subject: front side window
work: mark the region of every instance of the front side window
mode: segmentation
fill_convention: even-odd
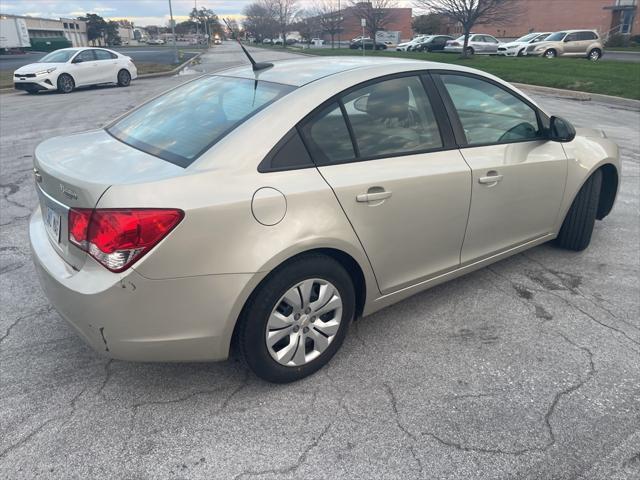
[[[579,34],[577,33],[572,33],[568,35],[567,35],[565,39],[565,42],[571,42],[578,41],[579,39]]]
[[[343,102],[353,132],[360,156],[364,158],[396,154],[403,154],[441,148],[442,144],[436,119],[421,81],[416,75],[387,80],[364,87],[345,96]]]
[[[310,121],[305,124],[302,128],[307,144],[312,155],[318,164],[327,164],[338,163],[354,159],[355,155],[350,135],[339,105],[336,102],[321,111]]]
[[[206,76],[181,86],[153,100],[127,115],[108,128],[108,132],[117,139],[129,145],[183,167],[187,167],[201,154],[228,133],[256,113],[295,89],[291,86],[269,82],[248,79],[217,76]]]
[[[506,143],[515,141],[532,140],[540,137],[542,132],[539,126],[536,111],[530,106],[509,92],[493,84],[477,78],[467,76],[446,74],[440,76],[457,112],[466,136],[467,142],[470,146],[488,144]]]
[[[88,62],[93,61],[95,60],[94,51],[92,50],[85,50],[81,52],[80,52],[76,58],[76,60],[79,60],[83,62]]]

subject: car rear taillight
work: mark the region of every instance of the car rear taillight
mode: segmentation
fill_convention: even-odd
[[[166,236],[184,218],[184,211],[175,209],[70,209],[68,219],[69,241],[81,249],[87,252],[99,262],[112,272],[120,272],[131,266]]]

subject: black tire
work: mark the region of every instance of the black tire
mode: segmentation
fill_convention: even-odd
[[[467,55],[471,55],[471,56],[475,54],[475,50],[471,47],[467,47],[466,51]]]
[[[123,69],[118,72],[117,81],[117,85],[120,87],[126,87],[130,85],[131,80],[131,76],[129,72],[125,69]]]
[[[520,57],[524,56],[525,49],[522,49],[518,51],[517,56],[518,57]]]
[[[573,202],[565,218],[556,241],[557,245],[563,248],[576,251],[581,251],[588,247],[590,243],[595,222],[598,206],[602,182],[602,173],[599,169],[591,175],[580,189]]]
[[[593,49],[588,53],[587,58],[591,61],[597,61],[602,57],[602,53],[600,49],[596,48],[594,49]]]
[[[71,93],[75,88],[75,83],[72,77],[65,73],[59,76],[57,80],[57,86],[58,92],[65,94]]]
[[[552,49],[548,49],[550,50],[545,51],[543,55],[546,58],[552,59],[557,57],[557,53],[556,50]]]
[[[260,378],[274,383],[286,383],[298,380],[314,373],[326,364],[338,350],[343,342],[350,323],[355,313],[355,292],[350,276],[342,266],[332,258],[319,254],[309,254],[301,257],[274,270],[250,297],[239,318],[235,334],[235,345],[239,354],[252,371]],[[318,357],[301,366],[286,366],[279,363],[270,355],[265,339],[267,324],[272,311],[286,291],[300,282],[310,278],[318,278],[331,282],[337,289],[342,300],[342,315],[339,328],[333,340]]]

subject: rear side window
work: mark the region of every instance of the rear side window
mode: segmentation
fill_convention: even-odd
[[[489,82],[472,77],[459,75],[441,75],[442,80],[456,110],[466,136],[469,145],[496,144],[535,139],[540,137],[541,132],[536,111],[523,101],[507,91]]]
[[[105,50],[95,50],[96,59],[99,60],[109,60],[117,58],[117,56]]]
[[[217,76],[206,76],[174,89],[144,105],[118,121],[107,129],[112,136],[126,144],[180,166],[187,167],[200,155],[227,134],[259,111],[295,89],[291,86],[269,82],[248,79]]]
[[[586,31],[587,32],[580,32],[579,35],[579,39],[582,40],[595,40],[597,37],[595,33]]]
[[[437,123],[427,95],[419,78],[414,75],[386,80],[364,87],[345,96],[343,101],[361,158],[369,158],[379,156],[416,152],[440,148],[442,144]]]
[[[354,159],[355,154],[349,133],[343,116],[340,107],[337,103],[333,103],[319,113],[310,121],[305,124],[302,128],[305,139],[313,157],[319,164],[326,164],[337,163]]]
[[[296,129],[294,128],[286,135],[280,141],[260,164],[258,168],[259,172],[279,171],[313,167],[314,164],[309,154]]]

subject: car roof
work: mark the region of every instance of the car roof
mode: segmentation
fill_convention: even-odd
[[[430,68],[443,68],[441,63],[417,60],[384,57],[380,58],[352,56],[348,57],[326,57],[309,57],[277,61],[273,62],[273,67],[255,73],[249,65],[229,69],[214,73],[217,75],[241,78],[255,79],[300,87],[320,79],[347,71],[382,68],[392,63],[397,66],[406,65],[406,70],[426,70]]]

